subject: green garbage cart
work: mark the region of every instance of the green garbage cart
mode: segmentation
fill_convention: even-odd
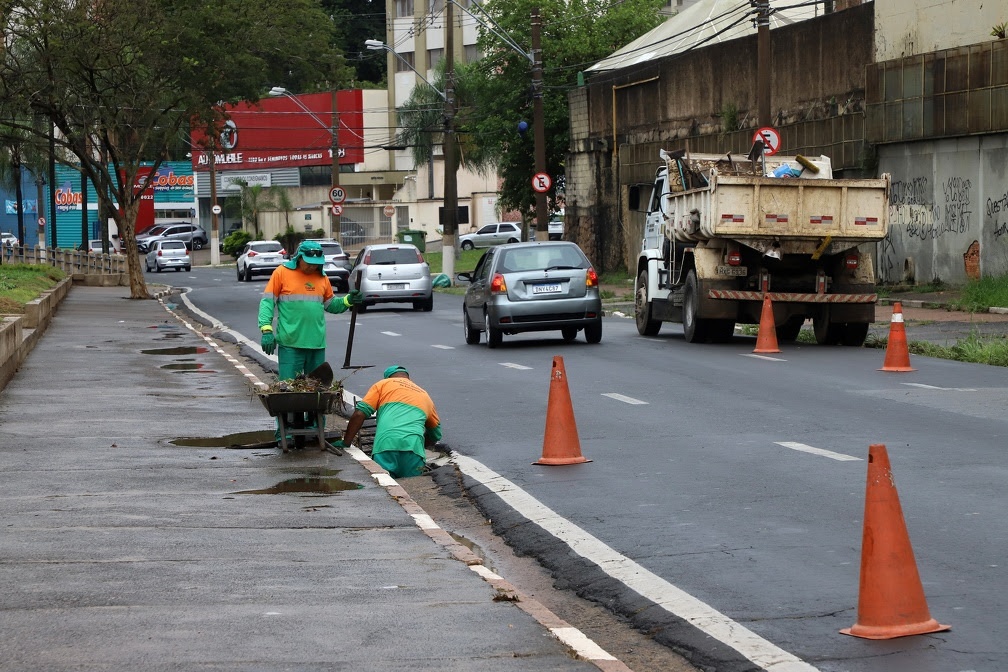
[[[397,232],[397,241],[401,243],[407,243],[412,244],[417,247],[420,252],[426,252],[425,247],[426,231],[418,230],[405,229]]]

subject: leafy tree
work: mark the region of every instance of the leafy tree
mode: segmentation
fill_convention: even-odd
[[[354,85],[365,88],[369,85],[381,85],[385,80],[385,60],[373,57],[371,53],[364,50],[364,41],[368,39],[385,40],[386,20],[384,0],[321,0],[322,7],[331,17],[335,28],[333,45],[347,56],[348,66],[355,70]]]
[[[56,126],[58,148],[76,157],[83,175],[95,184],[108,183],[109,191],[98,190],[109,215],[115,220],[126,249],[132,298],[149,298],[136,249],[135,226],[141,195],[150,180],[139,170],[145,161],[151,176],[192,124],[211,130],[211,138],[224,120],[218,102],[257,101],[269,87],[278,84],[297,90],[340,85],[347,69],[331,48],[333,24],[313,0],[171,0],[91,0],[85,3],[62,0],[5,0],[0,7],[0,24],[7,46],[0,55],[0,116],[11,129],[35,136],[51,122]],[[27,120],[41,116],[47,123],[39,125]]]
[[[531,14],[533,7],[539,7],[542,26],[540,35],[543,65],[543,93],[546,169],[557,185],[564,174],[565,157],[569,147],[569,115],[567,92],[577,85],[578,72],[630,42],[662,22],[661,0],[628,0],[622,3],[609,0],[491,0],[482,6],[500,29],[526,51],[531,51]],[[534,168],[533,102],[530,60],[506,45],[500,37],[482,27],[478,43],[485,56],[477,63],[480,71],[477,114],[473,111],[465,119],[466,128],[476,138],[486,160],[495,162],[503,181],[500,197],[501,208],[519,210],[527,219],[535,213],[535,194],[530,183]],[[550,210],[557,209],[557,190],[555,186],[548,196]],[[523,120],[528,126],[527,132],[519,133],[518,126]],[[471,12],[481,15],[476,5]]]

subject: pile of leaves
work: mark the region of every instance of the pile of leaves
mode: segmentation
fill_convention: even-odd
[[[269,393],[277,393],[285,392],[300,393],[310,393],[333,392],[338,396],[342,396],[343,388],[342,381],[336,381],[330,385],[326,385],[314,378],[299,375],[293,379],[275,381],[262,392]]]

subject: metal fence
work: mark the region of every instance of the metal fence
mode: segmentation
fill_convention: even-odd
[[[127,260],[123,254],[105,254],[69,249],[17,246],[12,248],[4,248],[0,251],[3,263],[21,263],[52,266],[60,269],[69,274],[111,274],[127,272]]]

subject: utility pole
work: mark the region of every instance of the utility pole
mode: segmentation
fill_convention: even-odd
[[[217,132],[215,128],[212,136],[209,161],[211,216],[212,227],[211,240],[211,265],[217,265],[220,260],[219,254],[220,236],[219,219],[216,210],[217,204],[217,188],[216,165],[216,142]]]
[[[51,243],[51,247],[54,251],[57,246],[56,213],[56,198],[55,194],[56,186],[56,179],[55,166],[56,162],[55,149],[55,125],[50,121],[49,132],[49,176],[50,188],[49,192],[50,210],[49,224]],[[40,238],[44,237],[44,232],[40,232]]]
[[[758,48],[757,96],[758,102],[758,126],[763,127],[771,126],[771,97],[770,50],[769,19],[770,11],[769,0],[755,0],[757,10]]]
[[[443,145],[444,173],[444,214],[442,248],[442,271],[454,283],[455,242],[457,229],[458,193],[457,195],[456,142],[454,124],[455,111],[454,88],[454,2],[448,0],[445,5],[445,125]]]
[[[533,7],[531,15],[531,51],[533,59],[532,70],[533,117],[534,135],[534,166],[537,174],[546,173],[545,137],[543,103],[542,61],[541,54],[541,21],[538,7]],[[547,196],[545,192],[536,191],[536,240],[548,240],[548,221]]]
[[[339,185],[340,174],[338,144],[339,117],[338,92],[334,85],[331,95],[332,118],[331,129],[331,149],[332,157],[331,180],[331,185],[335,186]],[[331,233],[330,238],[336,238],[341,235],[341,220],[340,215],[335,214],[335,212],[331,207]]]

